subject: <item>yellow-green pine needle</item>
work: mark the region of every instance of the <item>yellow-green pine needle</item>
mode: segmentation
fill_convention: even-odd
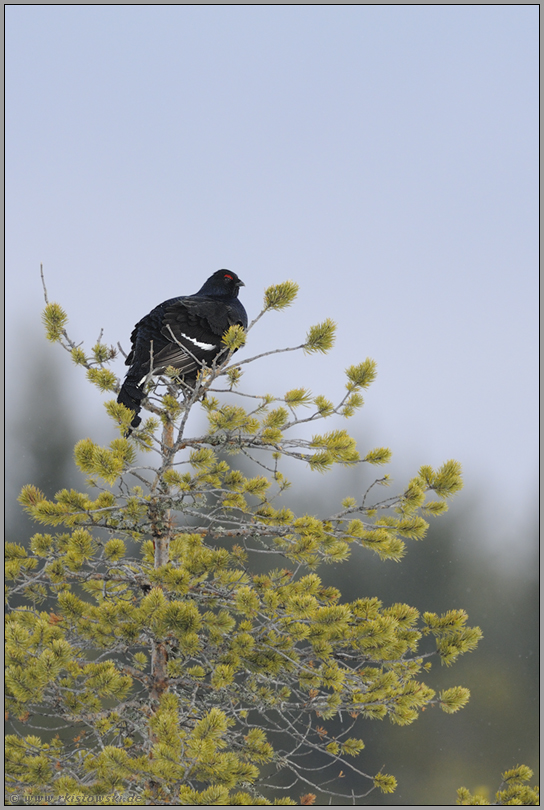
[[[270,286],[265,290],[264,301],[264,306],[265,310],[281,310],[291,305],[295,299],[297,295],[299,287],[297,283],[289,280],[278,284]]]
[[[53,342],[57,342],[63,336],[66,325],[68,321],[68,317],[62,308],[57,303],[49,303],[46,306],[42,315],[42,320],[45,326],[47,339]]]
[[[348,391],[355,387],[361,387],[365,388],[369,387],[376,378],[377,374],[377,364],[372,358],[365,358],[367,359],[357,365],[353,365],[346,369],[346,373],[349,381],[347,384]]]
[[[304,346],[304,351],[308,353],[317,352],[326,353],[334,346],[336,325],[332,319],[327,319],[321,323],[312,326],[308,332]]]

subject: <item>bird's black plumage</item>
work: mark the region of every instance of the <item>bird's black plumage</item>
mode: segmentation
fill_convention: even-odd
[[[194,384],[203,364],[210,365],[225,347],[221,339],[230,326],[238,324],[245,329],[248,323],[246,311],[238,298],[239,287],[244,285],[235,273],[222,269],[213,274],[195,294],[170,299],[160,304],[136,324],[131,336],[132,348],[125,362],[130,367],[120,391],[117,401],[135,412],[131,427],[136,428],[141,422],[139,412],[145,395],[143,387],[149,373],[160,374],[169,366],[174,367],[187,385]]]

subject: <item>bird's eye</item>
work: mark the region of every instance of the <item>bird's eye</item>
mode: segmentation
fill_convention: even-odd
[[[232,276],[227,274],[226,273],[224,277],[225,279],[226,280],[233,280]]]

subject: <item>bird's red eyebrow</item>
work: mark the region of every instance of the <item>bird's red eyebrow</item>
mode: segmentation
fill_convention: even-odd
[[[224,274],[224,277],[228,279],[232,280],[233,277],[232,276],[228,274]]]

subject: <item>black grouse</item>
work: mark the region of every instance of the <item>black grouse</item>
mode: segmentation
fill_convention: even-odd
[[[194,295],[173,298],[163,302],[137,323],[131,335],[132,348],[125,362],[130,367],[122,386],[117,401],[136,413],[130,426],[135,429],[140,423],[141,401],[146,397],[143,388],[149,373],[162,374],[168,366],[174,367],[187,385],[193,385],[204,363],[209,366],[225,347],[221,339],[231,325],[239,324],[246,330],[248,322],[246,311],[238,298],[239,288],[245,285],[234,272],[223,269],[214,273]]]

